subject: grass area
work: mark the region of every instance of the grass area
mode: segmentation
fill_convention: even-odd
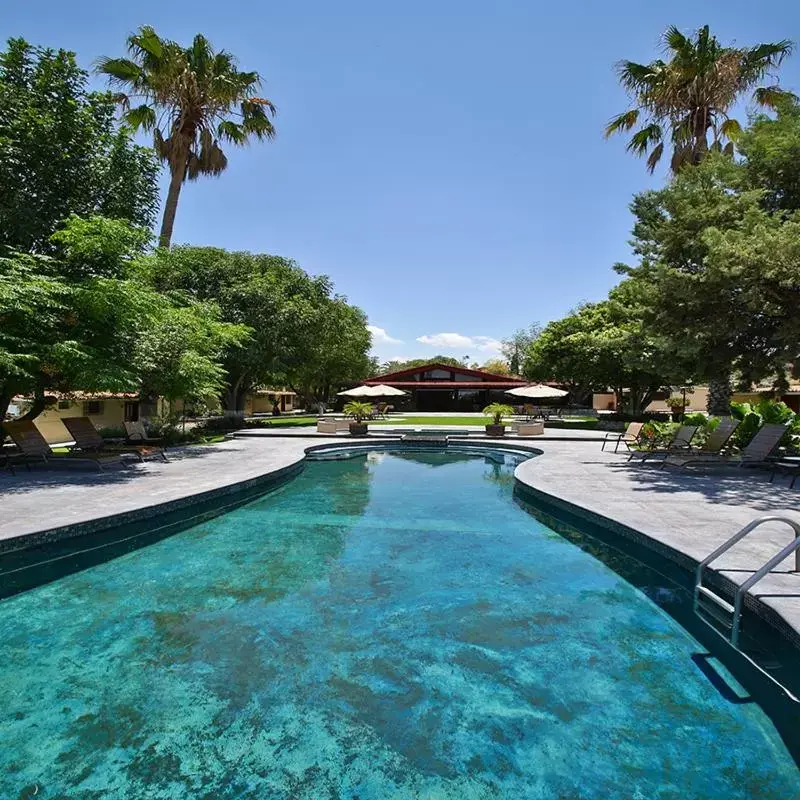
[[[464,417],[428,416],[415,416],[395,417],[385,420],[368,421],[370,425],[415,425],[438,426],[484,426],[491,422],[491,418],[481,415]],[[552,422],[556,425],[560,423],[565,427],[573,424],[590,427],[598,423],[595,418],[570,417],[565,419],[562,423],[559,419]],[[504,424],[510,424],[510,420],[506,419]]]
[[[405,416],[403,417],[395,416],[385,420],[370,420],[369,425],[418,425],[441,426],[453,425],[466,426],[482,426],[487,424],[487,422],[491,422],[491,418],[478,415],[473,417],[417,416]]]
[[[247,427],[253,428],[290,427],[299,427],[312,425],[316,425],[318,416],[277,416],[279,417],[247,419]]]

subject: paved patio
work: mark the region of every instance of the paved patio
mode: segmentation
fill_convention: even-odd
[[[30,472],[19,468],[16,477],[0,470],[0,540],[109,515],[130,511],[247,480],[301,461],[310,442],[302,439],[285,437],[267,442],[254,439],[234,439],[207,446],[198,445],[168,451],[169,463],[154,459],[124,467],[111,467],[102,472],[76,464],[66,464],[49,470],[34,466]]]
[[[699,561],[756,517],[771,514],[787,515],[800,521],[800,487],[790,491],[786,476],[777,476],[774,483],[769,483],[769,472],[751,469],[715,469],[704,472],[664,468],[627,461],[627,455],[602,452],[597,443],[541,442],[543,456],[526,462],[517,469],[516,476],[522,482],[542,492],[622,523]],[[714,563],[715,569],[736,583],[742,583],[771,556],[793,539],[789,526],[769,523],[757,529]],[[794,561],[790,558],[755,586],[752,593],[800,631],[800,574],[793,572]]]

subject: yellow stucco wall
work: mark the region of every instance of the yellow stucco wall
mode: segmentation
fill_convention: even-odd
[[[84,416],[83,400],[78,400],[70,403],[69,407],[64,409],[55,407],[47,409],[35,419],[35,424],[47,441],[51,444],[73,440],[71,436],[61,421],[62,418],[79,417]],[[88,415],[96,428],[115,427],[121,427],[123,422],[123,414],[125,399],[102,399],[102,414]]]

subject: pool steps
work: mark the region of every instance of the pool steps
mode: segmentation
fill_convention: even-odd
[[[779,682],[752,659],[739,647],[743,601],[747,592],[773,569],[791,555],[795,556],[795,572],[800,572],[800,523],[793,519],[785,516],[768,515],[757,518],[733,535],[698,564],[695,575],[694,600],[694,613],[718,634],[724,638],[768,678],[777,685],[795,702],[800,702],[788,688]],[[733,605],[703,584],[703,572],[708,565],[729,550],[737,543],[763,524],[773,522],[784,523],[794,531],[794,539],[766,562],[735,590]]]

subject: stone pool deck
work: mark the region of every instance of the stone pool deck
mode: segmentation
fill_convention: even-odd
[[[777,475],[773,484],[769,482],[770,471],[753,469],[678,470],[628,461],[626,454],[602,451],[597,443],[541,442],[543,456],[522,463],[515,474],[519,481],[545,495],[580,507],[602,517],[616,521],[662,543],[697,562],[756,517],[776,514],[800,520],[800,487],[789,490],[787,476]],[[714,570],[735,583],[742,583],[773,555],[792,540],[792,530],[786,525],[767,523],[754,531],[712,564]],[[750,593],[775,612],[796,631],[800,633],[800,573],[793,572],[793,556],[758,583]]]
[[[285,437],[267,442],[251,439],[234,439],[214,444],[172,449],[168,451],[169,462],[150,460],[124,467],[111,467],[101,472],[76,464],[65,464],[48,470],[34,465],[30,472],[18,467],[16,476],[0,470],[0,541],[64,525],[69,525],[162,503],[258,477],[300,462],[311,443],[298,438]],[[315,444],[333,440],[322,438]]]
[[[543,455],[519,466],[517,479],[539,492],[610,518],[676,550],[697,561],[755,517],[770,513],[784,513],[800,520],[800,489],[788,490],[786,476],[779,476],[774,484],[768,483],[768,473],[752,470],[731,470],[691,474],[628,463],[624,455],[600,451],[600,445],[589,435],[582,441],[568,441],[565,436],[576,431],[560,431],[566,438],[534,437],[518,441],[542,449]],[[268,432],[215,444],[171,450],[169,463],[154,461],[98,472],[71,464],[55,469],[19,470],[16,476],[0,471],[0,541],[155,505],[258,477],[300,462],[308,446],[333,442],[362,442],[348,437],[305,436],[288,432],[282,436]],[[718,561],[716,568],[729,579],[740,583],[792,537],[790,528],[771,525],[760,528]],[[800,633],[800,577],[787,562],[757,585],[754,594]]]

